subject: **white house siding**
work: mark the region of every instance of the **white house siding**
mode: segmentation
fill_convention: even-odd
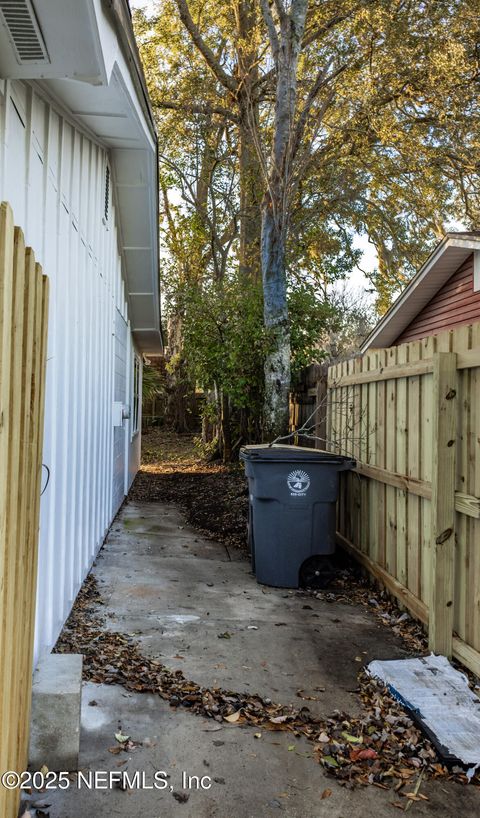
[[[116,231],[114,202],[110,202],[107,221],[104,217],[106,153],[100,145],[46,99],[35,84],[5,81],[0,83],[0,199],[10,201],[16,223],[24,229],[27,244],[31,245],[50,280],[50,306],[47,375],[45,436],[43,461],[50,471],[49,483],[42,497],[36,635],[36,656],[52,647],[122,498],[122,486],[114,481],[114,439],[113,416],[114,387],[124,364],[122,401],[130,403],[133,344],[127,325],[128,317]],[[139,435],[132,437],[129,421],[125,421],[123,436],[124,458],[123,492],[138,467]],[[117,325],[122,322],[124,355],[120,363],[115,338]],[[45,484],[48,471],[42,470]]]

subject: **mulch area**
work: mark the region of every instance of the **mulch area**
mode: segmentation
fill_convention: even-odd
[[[221,541],[227,545],[246,549],[246,524],[248,512],[248,491],[243,469],[240,465],[227,467],[215,462],[207,462],[201,458],[190,435],[179,435],[161,430],[152,430],[143,435],[142,466],[134,482],[129,497],[134,501],[171,503],[183,509],[188,522],[206,536]]]

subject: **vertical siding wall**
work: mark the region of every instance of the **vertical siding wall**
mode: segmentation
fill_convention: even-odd
[[[50,317],[48,343],[45,430],[43,461],[50,471],[49,483],[42,497],[36,637],[36,656],[53,645],[114,514],[113,495],[113,434],[112,415],[115,357],[115,316],[128,320],[117,241],[114,202],[110,202],[108,220],[104,219],[106,152],[42,97],[35,85],[0,80],[0,198],[10,202],[16,223],[23,227],[27,244],[32,246],[50,281]],[[129,442],[131,433],[126,428],[125,437]],[[43,468],[43,486],[48,472]]]

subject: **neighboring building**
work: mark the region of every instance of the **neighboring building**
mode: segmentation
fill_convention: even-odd
[[[139,466],[140,450],[142,353],[160,354],[161,344],[158,269],[158,221],[156,136],[126,0],[0,0],[0,199],[8,202],[50,281],[50,300],[44,454],[44,492],[42,497],[36,635],[36,657],[53,646],[80,587]]]
[[[476,232],[448,233],[435,249],[392,306],[373,329],[361,347],[362,353],[372,348],[384,348],[424,338],[452,328],[480,321],[480,231]]]

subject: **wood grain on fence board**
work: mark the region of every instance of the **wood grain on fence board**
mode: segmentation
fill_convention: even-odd
[[[25,246],[22,230],[14,228],[13,215],[8,203],[0,204],[0,378],[0,495],[0,649],[2,660],[0,667],[0,769],[21,772],[27,769],[35,610],[43,419],[45,376],[48,285],[39,265],[35,263],[33,251]],[[6,818],[17,818],[20,791],[0,788],[0,814]]]

